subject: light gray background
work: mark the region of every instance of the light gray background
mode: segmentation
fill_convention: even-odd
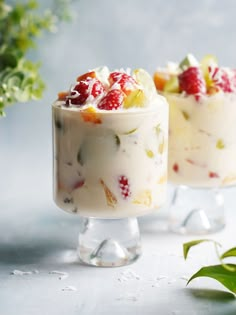
[[[127,268],[109,270],[84,267],[67,261],[61,256],[61,252],[75,247],[79,220],[57,209],[52,200],[51,104],[55,99],[58,91],[68,88],[77,75],[97,66],[106,65],[112,68],[129,67],[133,68],[142,67],[146,69],[152,74],[157,66],[163,65],[169,60],[179,61],[189,52],[194,53],[199,59],[210,52],[218,57],[220,64],[236,67],[236,42],[234,37],[236,4],[234,0],[219,1],[215,0],[165,0],[122,0],[118,1],[106,0],[82,0],[73,2],[73,8],[77,15],[77,20],[72,23],[60,25],[58,34],[46,34],[38,42],[38,50],[32,53],[33,59],[42,61],[41,73],[48,87],[41,101],[15,105],[7,110],[7,117],[0,120],[0,282],[0,315],[61,314],[189,314],[218,314],[231,315],[236,314],[236,304],[229,295],[216,291],[193,291],[185,289],[185,284],[181,279],[184,274],[188,276],[204,263],[215,260],[208,247],[194,257],[191,264],[186,265],[181,256],[181,243],[192,238],[172,235],[160,228],[161,215],[140,220],[144,246],[144,254],[140,261],[129,268],[141,275],[141,281],[130,280],[120,284],[119,279]],[[226,247],[235,245],[235,210],[233,189],[226,193],[229,225],[225,231],[213,236],[222,242]],[[40,271],[39,275],[19,277],[9,275],[13,269],[29,270],[36,269]],[[49,276],[48,272],[55,269],[70,272],[70,277],[63,283],[55,277]],[[214,282],[202,281],[196,287],[223,289]],[[154,279],[161,275],[168,277],[158,287],[152,286]],[[64,292],[60,290],[66,285],[75,285],[79,292]],[[160,212],[165,216],[165,209]],[[41,4],[47,6],[46,0]]]
[[[73,24],[64,24],[59,26],[59,31],[56,35],[48,34],[42,37],[38,42],[38,50],[33,52],[33,58],[42,62],[41,73],[47,85],[47,89],[41,101],[24,104],[17,104],[7,110],[7,119],[1,119],[0,130],[0,146],[1,150],[0,161],[0,172],[3,176],[7,170],[5,177],[10,178],[10,189],[1,181],[0,188],[6,198],[10,197],[13,193],[21,196],[29,194],[29,189],[36,194],[47,186],[48,195],[51,185],[51,107],[51,103],[55,100],[58,91],[67,89],[79,74],[97,66],[106,65],[112,68],[129,67],[134,68],[143,67],[153,74],[157,66],[164,65],[168,60],[179,61],[190,51],[200,58],[210,53],[218,57],[220,64],[229,66],[236,67],[236,42],[234,37],[236,1],[232,0],[221,1],[215,0],[170,0],[166,1],[156,0],[122,0],[118,1],[110,0],[75,0],[72,6],[77,17]],[[41,1],[43,7],[50,2],[46,1]],[[19,187],[26,188],[19,191]]]

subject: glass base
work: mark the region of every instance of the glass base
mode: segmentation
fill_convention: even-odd
[[[224,228],[225,224],[224,211],[224,197],[219,189],[208,189],[192,188],[184,186],[178,186],[175,190],[170,208],[169,223],[169,230],[179,233],[184,234],[193,234],[197,235],[208,234],[216,232]]]
[[[138,222],[136,218],[112,219],[106,219],[84,218],[82,224],[82,228],[79,234],[78,254],[81,261],[89,265],[105,267],[115,267],[127,265],[137,260],[141,253],[141,243]]]

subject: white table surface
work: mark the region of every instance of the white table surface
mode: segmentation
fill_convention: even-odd
[[[138,261],[129,266],[117,268],[100,268],[85,266],[76,261],[75,251],[79,226],[79,218],[63,212],[56,207],[51,198],[51,193],[48,182],[40,191],[32,189],[29,196],[18,194],[12,196],[5,194],[1,200],[0,241],[0,315],[6,315],[17,314],[21,315],[64,314],[88,315],[101,314],[107,315],[116,314],[145,314],[218,315],[231,315],[236,314],[236,301],[233,295],[212,279],[203,278],[196,280],[186,288],[186,279],[203,265],[217,262],[213,246],[209,244],[204,244],[191,251],[189,260],[184,261],[182,254],[182,243],[199,237],[193,236],[183,236],[170,233],[166,230],[166,209],[159,213],[139,219],[142,236],[143,254]],[[236,216],[234,199],[235,189],[226,191],[227,221],[227,229],[210,237],[222,243],[224,247],[235,246],[236,237],[235,228]],[[30,275],[12,275],[13,270],[32,271]],[[67,278],[60,280],[60,275],[50,273],[54,271],[60,271],[68,274]],[[73,291],[66,291],[66,287],[72,287],[77,290]]]

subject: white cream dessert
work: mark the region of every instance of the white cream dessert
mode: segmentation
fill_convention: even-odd
[[[156,86],[165,96],[170,106],[169,135],[168,173],[170,182],[180,185],[185,185],[199,187],[217,187],[234,185],[236,182],[236,71],[228,68],[220,68],[217,64],[216,60],[211,56],[206,56],[200,64],[192,55],[188,55],[180,65],[172,66],[163,71],[157,71],[154,75],[154,79]]]
[[[79,78],[69,91],[64,93],[59,93],[59,98],[53,105],[54,143],[54,199],[58,206],[64,210],[88,217],[111,218],[118,218],[143,215],[155,208],[159,207],[165,202],[166,196],[167,164],[168,105],[164,98],[156,93],[155,87],[151,78],[144,70],[140,69],[133,71],[132,75],[123,70],[111,72],[105,67],[88,72]]]

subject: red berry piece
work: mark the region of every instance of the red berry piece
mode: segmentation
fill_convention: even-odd
[[[109,81],[112,86],[115,82],[116,83],[120,85],[120,89],[127,95],[133,90],[137,89],[137,85],[138,85],[134,78],[125,73],[119,72],[112,72],[109,77]]]
[[[130,197],[131,195],[130,186],[128,178],[126,176],[122,175],[123,176],[120,176],[118,180],[119,180],[119,186],[123,199],[126,199]]]
[[[76,189],[80,188],[84,185],[85,181],[84,179],[80,179],[80,180],[76,182],[73,186],[73,190]]]
[[[236,69],[233,69],[232,71],[232,75],[231,84],[233,90],[235,93],[236,87]]]
[[[174,172],[178,173],[179,169],[179,165],[176,163],[174,164],[173,164],[172,168]]]
[[[219,175],[215,172],[209,172],[209,174],[208,174],[210,178],[219,178]]]
[[[85,103],[89,96],[93,96],[95,98],[101,94],[105,91],[104,87],[100,81],[98,79],[89,77],[87,79],[79,81],[71,91],[71,93],[68,97],[68,100],[70,100],[71,104],[76,105],[82,105]]]
[[[103,97],[100,102],[99,102],[97,107],[100,109],[107,110],[116,110],[121,107],[122,104],[124,99],[124,95],[122,91],[120,90],[115,89],[109,91],[106,96]]]
[[[225,70],[226,69],[214,68],[212,69],[210,69],[210,73],[215,86],[219,88],[224,92],[226,93],[230,93],[233,92],[231,85],[231,79],[233,79],[233,71],[231,74],[230,72]]]
[[[201,71],[198,67],[190,67],[178,76],[179,82],[180,90],[185,92],[189,95],[195,95],[199,97],[200,96],[206,93],[206,84],[203,75]]]

